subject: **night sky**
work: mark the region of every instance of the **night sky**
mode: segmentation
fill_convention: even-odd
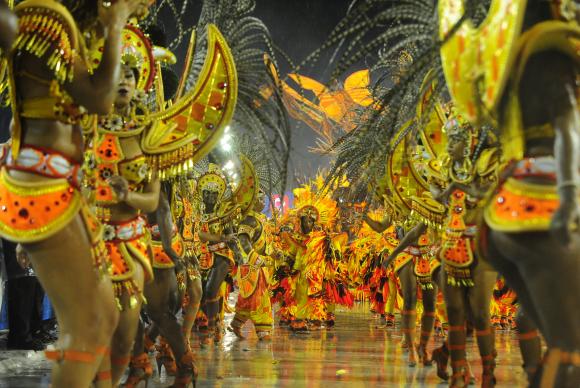
[[[331,31],[345,15],[352,0],[257,0],[256,15],[267,25],[276,44],[281,48],[298,64],[312,52],[321,46]],[[313,177],[319,167],[328,167],[328,157],[310,153],[307,149],[315,144],[315,134],[310,128],[294,122],[293,135],[293,146],[289,173],[301,180],[305,177]],[[316,79],[320,81],[327,81],[330,71],[326,68],[327,58],[323,57],[313,66],[309,66],[302,74]],[[282,67],[281,72],[289,71]]]

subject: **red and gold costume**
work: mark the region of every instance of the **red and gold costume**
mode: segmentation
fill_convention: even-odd
[[[232,327],[240,328],[248,320],[252,321],[259,339],[270,335],[273,323],[273,317],[269,289],[269,285],[271,276],[270,269],[273,260],[269,257],[271,250],[269,238],[265,226],[267,221],[262,214],[252,211],[247,215],[255,221],[256,225],[252,226],[244,222],[238,225],[238,235],[247,234],[253,245],[253,249],[247,256],[245,262],[239,263],[235,279],[239,290],[238,299],[235,308],[236,312],[232,322]]]
[[[278,313],[281,325],[288,324],[295,319],[296,307],[296,302],[293,296],[293,287],[294,277],[292,273],[295,259],[290,253],[290,243],[283,237],[285,233],[293,234],[297,227],[295,219],[291,216],[282,220],[273,242],[274,249],[279,255],[274,262],[274,272],[271,286],[272,294],[272,303],[279,303],[280,307]]]
[[[318,198],[310,191],[309,185],[295,190],[295,204],[298,208],[295,215],[298,223],[302,217],[307,217],[314,221],[314,228],[309,234],[296,233],[284,235],[289,246],[287,253],[295,258],[293,269],[297,274],[293,283],[294,297],[296,304],[296,315],[291,327],[296,330],[307,330],[307,322],[312,324],[313,328],[318,328],[322,322],[329,320],[333,321],[333,310],[336,303],[347,304],[352,303],[352,297],[339,275],[338,264],[342,250],[340,240],[344,238],[340,236],[334,236],[326,230],[333,228],[334,223],[337,212],[336,203],[326,196],[322,195]]]

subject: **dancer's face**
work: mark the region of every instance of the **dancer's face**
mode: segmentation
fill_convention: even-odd
[[[308,216],[303,216],[300,218],[301,228],[303,233],[306,234],[310,233],[313,230],[315,221],[314,220],[314,219]]]
[[[467,146],[465,139],[460,135],[449,135],[449,141],[447,147],[447,151],[453,161],[460,161],[464,159],[466,154],[465,153]]]
[[[118,109],[122,109],[128,107],[135,94],[136,86],[136,82],[135,73],[133,69],[127,65],[123,65],[122,68],[121,75],[117,90],[117,95],[115,101],[115,105]]]
[[[206,208],[207,209],[211,211],[214,209],[217,202],[218,196],[219,193],[217,191],[203,190],[202,193],[202,199]]]
[[[261,212],[264,209],[265,205],[265,195],[261,192],[260,192],[257,197],[254,205],[254,209],[253,210],[257,212]]]

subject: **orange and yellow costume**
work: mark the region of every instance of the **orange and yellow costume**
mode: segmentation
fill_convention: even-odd
[[[86,117],[83,110],[74,104],[62,85],[73,80],[74,57],[87,61],[87,53],[82,36],[68,10],[56,1],[27,0],[17,5],[14,10],[19,17],[20,33],[14,45],[14,50],[8,60],[8,81],[10,89],[10,101],[14,114],[11,141],[4,153],[3,165],[0,174],[0,236],[16,242],[29,243],[41,241],[55,235],[80,213],[84,221],[86,233],[91,241],[95,266],[101,270],[106,262],[106,253],[100,237],[102,229],[87,207],[80,190],[81,172],[80,161],[72,159],[55,150],[22,144],[22,118],[55,120],[69,124],[78,124]],[[14,57],[25,53],[42,59],[48,55],[47,65],[55,77],[51,80],[42,79],[24,71],[15,71],[13,64]],[[16,77],[28,78],[50,87],[50,96],[23,100],[16,92]],[[16,175],[15,171],[36,175],[34,180],[23,180]],[[51,29],[39,28],[43,25],[50,25]]]
[[[240,328],[248,320],[252,321],[259,339],[270,335],[273,323],[273,317],[269,289],[271,275],[270,270],[273,261],[269,256],[271,250],[269,238],[265,229],[266,221],[264,216],[252,211],[248,214],[258,224],[254,227],[242,223],[238,227],[238,235],[246,234],[253,243],[253,249],[247,256],[246,262],[239,263],[237,269],[236,280],[239,291],[238,299],[235,308],[236,312],[232,322],[232,327]]]

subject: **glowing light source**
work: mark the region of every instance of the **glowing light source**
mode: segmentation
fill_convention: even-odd
[[[229,160],[228,160],[224,166],[224,169],[227,170],[232,170],[234,168],[234,164],[233,161]]]

